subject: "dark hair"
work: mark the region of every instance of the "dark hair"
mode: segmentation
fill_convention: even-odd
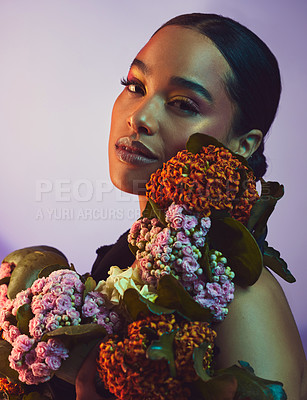
[[[214,14],[191,13],[178,16],[163,24],[155,33],[166,26],[173,25],[183,26],[198,31],[210,39],[222,54],[233,72],[226,77],[226,89],[237,106],[237,111],[232,126],[233,132],[239,136],[243,135],[253,129],[259,129],[265,137],[275,117],[280,97],[281,89],[280,73],[277,60],[268,47],[260,38],[247,28],[236,21],[229,18]],[[266,159],[263,153],[264,149],[263,139],[257,150],[248,160],[250,166],[258,179],[265,174],[267,167]]]

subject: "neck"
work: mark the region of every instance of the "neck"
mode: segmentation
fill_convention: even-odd
[[[140,209],[141,215],[142,213],[145,208],[147,201],[147,200],[146,196],[142,196],[140,195],[138,196],[139,200]]]

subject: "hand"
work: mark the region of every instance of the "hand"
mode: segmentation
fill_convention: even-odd
[[[109,400],[112,398],[108,396],[106,397],[102,397],[97,393],[95,385],[95,380],[97,372],[97,364],[96,359],[98,358],[99,350],[99,344],[97,344],[89,354],[83,363],[77,375],[75,383],[76,391],[76,400],[89,400],[87,399],[96,400]],[[116,398],[112,396],[113,400]]]

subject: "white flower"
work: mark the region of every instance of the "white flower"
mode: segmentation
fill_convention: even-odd
[[[150,300],[150,301],[154,301],[157,296],[155,292],[151,290],[151,289],[147,284],[145,285],[141,278],[138,268],[133,267],[123,270],[116,266],[112,266],[109,271],[109,276],[106,281],[103,280],[98,283],[95,289],[95,291],[101,292],[103,294],[114,304],[118,305],[121,301],[124,295],[124,293],[127,289],[132,288],[136,290],[144,297]]]

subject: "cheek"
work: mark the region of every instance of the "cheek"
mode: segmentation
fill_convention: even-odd
[[[117,98],[113,106],[111,118],[111,136],[113,132],[112,130],[118,126],[123,124],[125,120],[125,116],[124,111],[128,109],[127,108],[123,106],[123,91]]]

